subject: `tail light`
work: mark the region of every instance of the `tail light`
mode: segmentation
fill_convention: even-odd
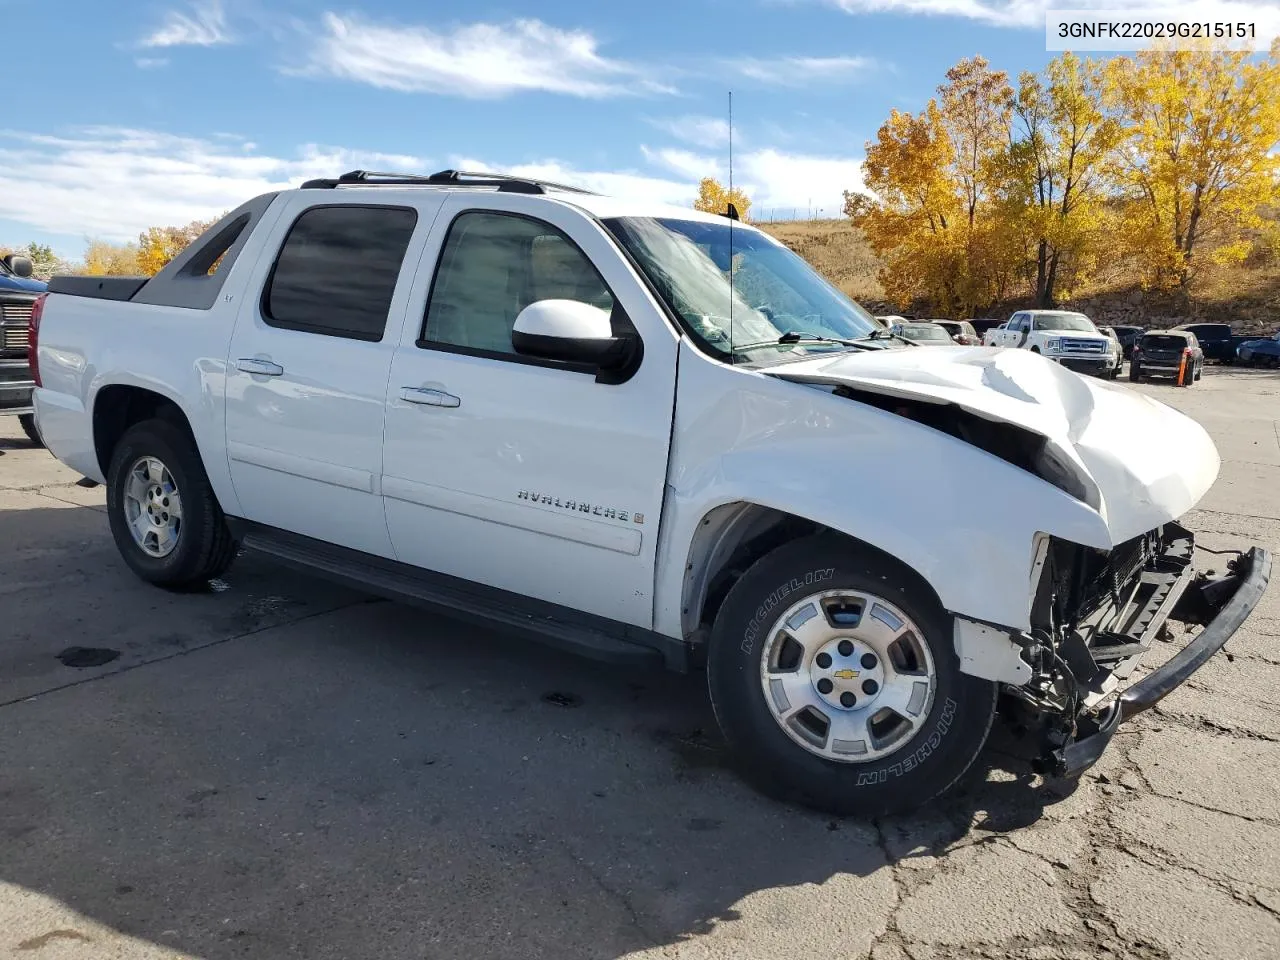
[[[38,361],[39,327],[47,294],[43,294],[35,300],[28,324],[27,336],[28,342],[28,361],[32,377],[36,387],[42,386]]]

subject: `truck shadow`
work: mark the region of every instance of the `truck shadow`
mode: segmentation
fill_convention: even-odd
[[[889,865],[915,857],[943,857],[982,831],[1020,830],[1065,796],[1034,781],[1015,743],[997,736],[971,781],[943,804],[876,824],[834,819],[764,799],[732,774],[699,677],[640,674],[576,659],[424,612],[350,594],[242,557],[220,590],[174,596],[146,587],[128,575],[105,541],[105,517],[83,508],[0,512],[0,544],[45,528],[58,531],[50,558],[27,562],[27,577],[59,564],[63,579],[28,592],[5,645],[28,645],[28,653],[0,664],[40,663],[39,690],[0,698],[0,913],[21,921],[0,932],[0,954],[35,949],[53,936],[89,939],[107,951],[99,924],[139,941],[216,960],[290,954],[312,957],[615,957],[699,937],[724,938],[717,949],[736,953],[747,936],[767,954],[835,908],[888,912],[894,895]],[[131,650],[117,662],[80,674],[53,662],[53,651],[73,643]],[[59,903],[49,913],[22,909],[5,883]],[[57,611],[90,613],[75,627]]]

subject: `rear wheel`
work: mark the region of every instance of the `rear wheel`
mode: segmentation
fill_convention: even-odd
[[[1129,372],[1129,380],[1132,382],[1141,382],[1141,368],[1139,364],[1135,362],[1131,362]]]
[[[899,564],[859,550],[834,536],[819,535],[784,545],[755,563],[731,589],[715,621],[708,657],[708,681],[713,708],[743,774],[769,794],[837,815],[876,816],[915,808],[947,790],[970,768],[986,741],[995,712],[996,684],[960,673],[949,620],[932,593]]]
[[[23,414],[18,417],[20,426],[25,434],[32,443],[38,447],[44,447],[44,443],[39,431],[33,414]]]
[[[193,440],[187,432],[169,421],[156,419],[139,423],[127,430],[113,452],[107,476],[107,503],[110,526],[121,557],[140,578],[157,585],[178,588],[206,582],[222,573],[234,559],[236,546],[208,479]]]

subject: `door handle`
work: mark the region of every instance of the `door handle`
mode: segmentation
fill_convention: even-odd
[[[284,372],[284,368],[280,365],[268,360],[257,358],[243,358],[236,361],[236,369],[245,373],[268,376],[281,376]]]
[[[440,390],[424,388],[403,387],[399,397],[404,401],[411,403],[444,407],[455,408],[460,406],[460,398]]]

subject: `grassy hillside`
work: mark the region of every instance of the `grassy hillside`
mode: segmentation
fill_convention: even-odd
[[[1280,262],[1273,262],[1207,269],[1190,294],[1156,294],[1143,292],[1136,283],[1121,276],[1099,277],[1095,285],[1061,306],[1083,310],[1100,324],[1135,324],[1154,329],[1194,320],[1229,322],[1241,333],[1269,333],[1280,327]],[[874,313],[931,314],[928,303],[904,309],[884,301],[877,275],[880,264],[863,237],[847,220],[830,220],[781,222],[756,224],[797,252],[837,286]],[[998,304],[989,315],[1005,318],[1013,310],[1033,305],[1023,299]]]

